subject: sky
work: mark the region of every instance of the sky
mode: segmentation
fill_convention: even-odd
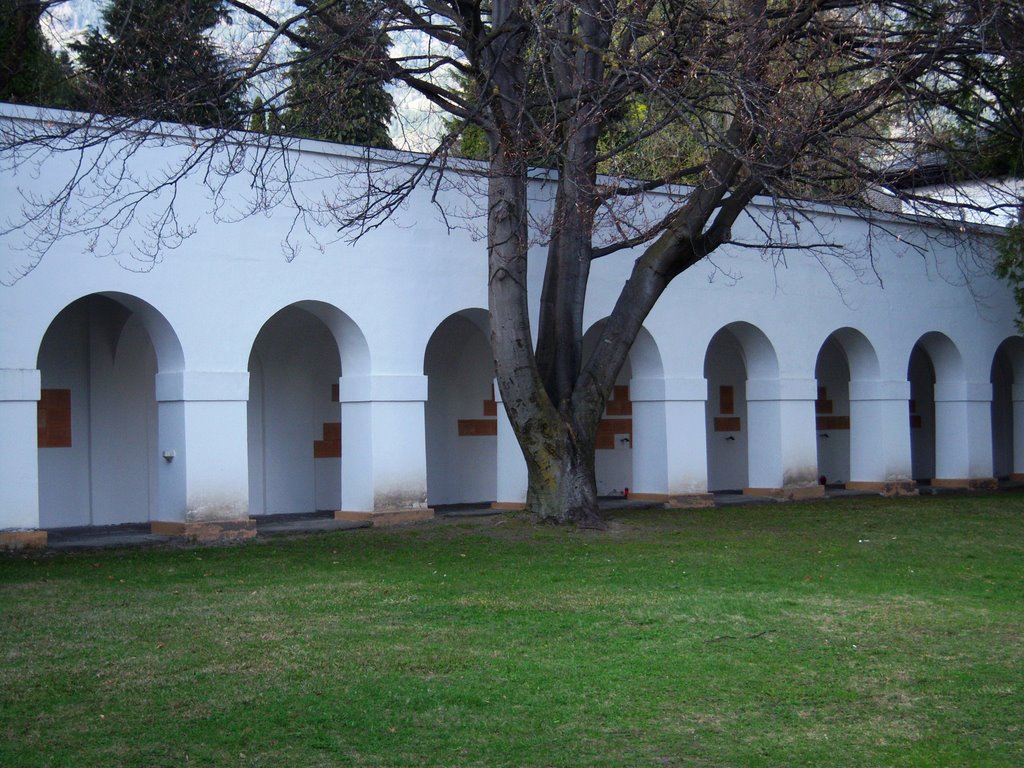
[[[435,146],[443,126],[442,117],[427,99],[405,87],[390,87],[396,105],[396,115],[390,127],[391,136],[396,148],[414,151],[427,151]],[[42,21],[44,31],[55,47],[64,47],[79,36],[90,26],[99,26],[101,1],[96,0],[67,0],[52,7]],[[251,45],[259,30],[244,24],[233,24],[224,28],[224,35],[228,45]],[[414,50],[417,42],[413,39],[393,40],[393,51],[399,53]],[[290,5],[284,0],[253,0],[252,4],[263,9]]]

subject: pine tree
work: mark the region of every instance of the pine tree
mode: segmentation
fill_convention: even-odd
[[[380,30],[363,0],[341,0],[310,17],[301,30],[304,41],[302,51],[290,69],[291,88],[287,98],[286,110],[282,117],[283,129],[290,134],[341,143],[388,148],[393,146],[388,133],[388,125],[394,106],[392,95],[385,89],[384,66],[391,41]]]
[[[75,93],[71,82],[72,70],[66,56],[62,58],[54,53],[40,30],[40,19],[44,9],[40,0],[0,0],[0,100],[45,106],[75,107]]]
[[[208,33],[228,17],[221,0],[111,0],[102,12],[102,30],[90,28],[84,40],[71,46],[77,53],[86,84],[89,109],[104,113],[199,124],[207,126],[229,126],[237,124],[244,108],[241,96],[234,88],[235,83],[228,60],[216,48]]]
[[[251,132],[267,133],[267,125],[264,101],[260,96],[256,96],[252,104],[248,127]]]

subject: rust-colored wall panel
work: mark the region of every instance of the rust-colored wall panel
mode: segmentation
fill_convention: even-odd
[[[314,441],[314,458],[341,458],[341,443],[340,439],[336,441],[320,440]]]
[[[460,419],[458,422],[458,436],[497,436],[497,422],[493,419]]]
[[[331,402],[340,402],[340,388],[338,383],[336,383],[331,385]]]
[[[603,419],[599,422],[598,429],[598,434],[632,434],[632,420],[628,418],[616,418],[612,419]]]
[[[622,401],[612,400],[607,403],[606,412],[608,416],[632,416],[632,405],[630,401]]]
[[[721,385],[719,389],[719,412],[722,414],[732,414],[735,412],[734,389],[732,385]]]
[[[595,448],[599,450],[607,450],[616,448],[616,435],[626,435],[632,443],[632,420],[628,418],[609,418],[600,420],[598,427],[596,439]]]
[[[833,402],[827,398],[827,388],[819,386],[817,398],[815,404],[815,414],[832,414],[834,409]]]
[[[613,387],[612,395],[606,406],[606,412],[608,416],[632,416],[632,405],[628,385],[617,385]]]
[[[492,399],[483,401],[483,415],[486,417],[497,417],[497,406],[496,401]]]
[[[729,417],[716,417],[713,421],[715,432],[737,432],[741,431],[741,421],[739,416],[731,416]]]
[[[922,428],[922,416],[918,414],[913,414],[913,412],[910,416],[910,427],[914,429],[918,429]]]
[[[818,416],[816,419],[816,430],[831,430],[835,431],[842,430],[850,430],[850,418],[847,416]]]
[[[340,422],[329,422],[323,424],[322,431],[323,439],[314,441],[314,458],[341,458],[341,426]]]
[[[51,448],[72,447],[71,412],[71,389],[43,389],[37,405],[37,439],[39,448]]]

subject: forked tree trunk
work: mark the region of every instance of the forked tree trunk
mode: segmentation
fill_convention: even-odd
[[[594,460],[595,434],[604,399],[599,394],[579,408],[565,401],[560,412],[543,384],[533,349],[527,289],[526,177],[511,161],[507,174],[494,173],[489,181],[489,297],[492,347],[495,358],[495,370],[504,405],[526,460],[529,476],[527,506],[539,519],[550,522],[575,524],[582,527],[604,527],[598,514]],[[493,166],[502,167],[503,156],[497,153]]]
[[[716,155],[708,177],[716,182],[701,185],[637,260],[589,360],[581,359],[584,305],[593,250],[594,216],[606,194],[596,185],[598,129],[602,114],[585,109],[567,123],[540,306],[539,331],[535,355],[528,290],[529,231],[528,158],[535,125],[528,115],[528,86],[522,53],[531,41],[533,23],[516,3],[494,3],[494,39],[481,49],[489,123],[488,232],[489,304],[495,371],[503,403],[525,457],[529,475],[527,506],[541,520],[584,527],[605,527],[598,513],[594,454],[597,428],[611,389],[647,314],[670,281],[727,237],[729,227],[755,191],[754,187],[720,205],[740,164],[731,151]],[[577,20],[586,53],[581,57],[555,57],[559,93],[595,93],[605,68],[601,54],[611,40],[611,18],[601,2],[585,0],[586,11],[576,19],[572,10],[564,10],[568,30]],[[740,128],[729,128],[734,147],[742,137]],[[716,210],[719,218],[710,229],[705,226]]]

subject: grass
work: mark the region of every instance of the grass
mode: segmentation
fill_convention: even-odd
[[[616,513],[607,532],[578,532],[498,518],[270,540],[234,547],[107,551],[0,558],[0,766],[1024,766],[1024,495],[888,500],[866,498],[721,510]]]

